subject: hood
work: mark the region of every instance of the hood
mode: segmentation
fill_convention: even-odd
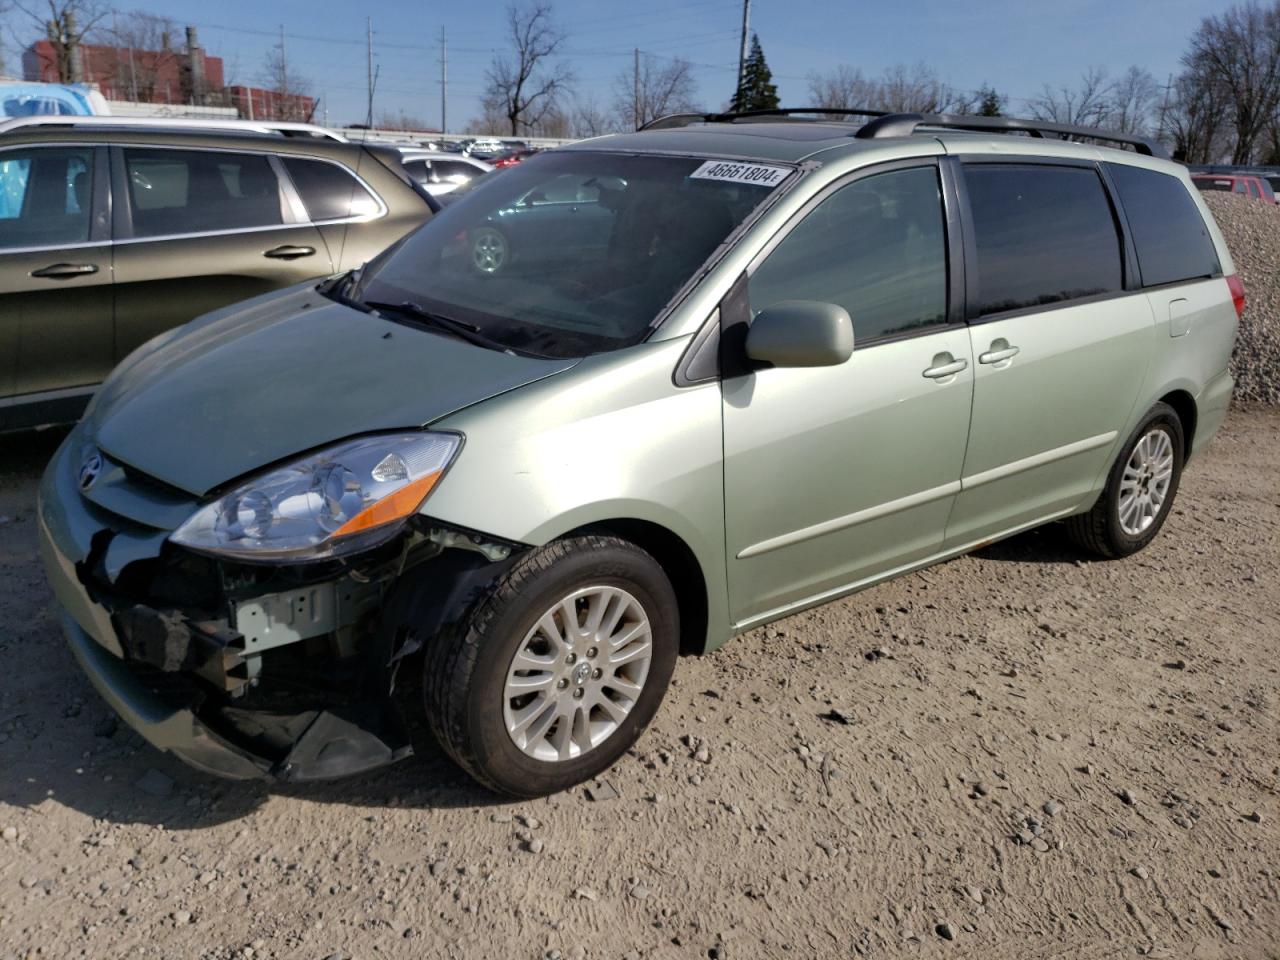
[[[210,315],[152,341],[130,356],[105,383],[86,418],[84,431],[109,456],[195,496],[287,457],[359,434],[424,426],[460,409],[567,369],[578,361],[518,357],[479,347],[444,335],[399,324],[328,300],[309,286],[247,302]]]

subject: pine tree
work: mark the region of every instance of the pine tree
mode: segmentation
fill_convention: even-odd
[[[730,107],[730,112],[739,112],[755,110],[775,109],[779,107],[779,102],[776,85],[772,82],[772,74],[766,62],[758,35],[753,33],[750,54],[745,63],[739,87],[734,94]]]
[[[977,115],[991,117],[1001,116],[1005,102],[1005,98],[989,85],[985,85],[978,91],[979,103]]]

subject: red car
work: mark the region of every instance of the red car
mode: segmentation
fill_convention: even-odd
[[[1277,203],[1276,195],[1268,181],[1261,176],[1241,174],[1193,174],[1191,178],[1194,185],[1202,192],[1216,191],[1229,192],[1271,203]]]
[[[513,166],[525,159],[539,152],[534,149],[516,149],[507,152],[489,161],[492,166],[496,168],[503,168]]]

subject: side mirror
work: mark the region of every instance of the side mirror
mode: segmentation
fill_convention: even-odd
[[[849,359],[854,347],[854,336],[851,318],[843,307],[830,303],[802,300],[780,301],[760,312],[750,324],[746,338],[746,353],[752,360],[769,363],[778,367],[810,367],[840,365]]]

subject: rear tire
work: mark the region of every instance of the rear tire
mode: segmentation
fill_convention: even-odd
[[[1179,486],[1183,463],[1185,443],[1181,421],[1174,409],[1162,402],[1156,404],[1128,439],[1109,473],[1106,487],[1089,512],[1068,518],[1065,522],[1068,535],[1081,547],[1104,558],[1118,558],[1128,556],[1146,547],[1160,531],[1170,511]]]
[[[650,555],[629,542],[609,536],[591,535],[558,541],[526,555],[494,584],[462,621],[445,630],[429,644],[424,665],[424,696],[427,718],[439,743],[455,762],[483,786],[513,796],[534,797],[562,791],[604,772],[633,745],[660,707],[678,652],[679,623],[676,596],[663,570]]]

